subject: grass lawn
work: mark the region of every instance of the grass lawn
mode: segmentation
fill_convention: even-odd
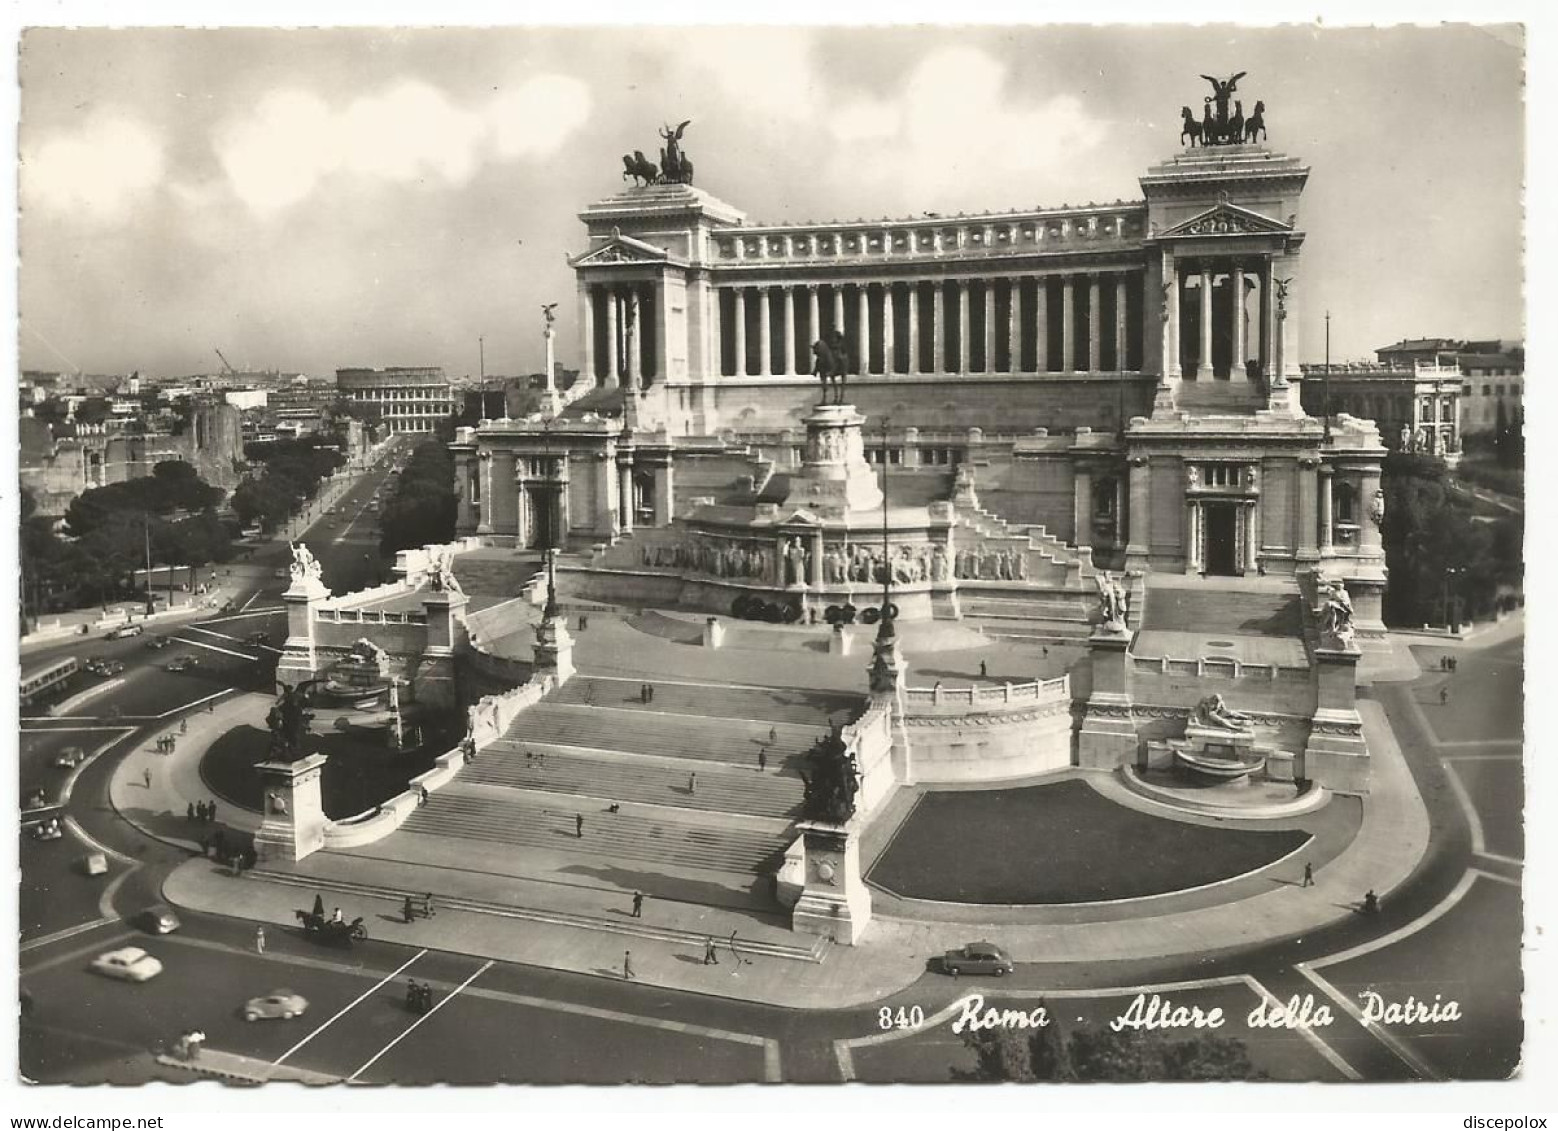
[[[322,803],[326,816],[338,820],[366,811],[403,791],[411,778],[432,768],[434,758],[452,748],[460,737],[453,715],[445,722],[431,718],[421,723],[426,741],[420,751],[394,755],[384,746],[382,731],[323,731],[308,735],[307,752],[324,754],[329,758],[321,777]],[[203,782],[225,802],[256,811],[261,809],[262,785],[254,764],[266,760],[271,740],[267,729],[242,725],[226,732],[213,743],[203,756],[200,769]]]
[[[905,897],[966,903],[1059,904],[1131,898],[1177,891],[1254,871],[1297,849],[1311,838],[1302,830],[1242,831],[1196,825],[1148,815],[1107,800],[1080,780],[1017,789],[931,792],[922,797],[868,875],[871,883]]]

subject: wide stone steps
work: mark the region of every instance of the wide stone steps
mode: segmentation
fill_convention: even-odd
[[[500,798],[445,790],[416,811],[401,828],[410,833],[623,859],[643,864],[653,863],[739,874],[772,871],[791,838],[785,832],[701,823],[682,813],[670,818],[663,809],[626,807],[618,814],[606,814],[598,804],[580,805],[577,798],[533,794],[520,790],[504,791],[514,796]],[[583,836],[575,836],[575,814],[584,816]]]
[[[544,701],[522,712],[504,739],[523,747],[542,743],[604,751],[618,751],[747,767],[756,766],[759,748],[767,748],[768,765],[778,768],[792,756],[807,752],[826,731],[825,727],[690,715],[656,713],[649,709],[626,709],[579,706]]]
[[[1150,588],[1140,627],[1145,630],[1215,633],[1219,632],[1255,635],[1299,637],[1303,630],[1301,599],[1295,585],[1294,590],[1273,593],[1229,590]]]
[[[965,616],[992,616],[1019,619],[1074,620],[1084,624],[1096,599],[1084,593],[1071,593],[1063,594],[1036,592],[1031,595],[1009,591],[962,590],[958,596]]]
[[[643,919],[588,915],[576,912],[452,896],[433,891],[435,909],[443,911],[464,911],[553,925],[565,926],[682,944],[700,950],[708,935],[704,932],[655,925]],[[407,894],[404,890],[336,879],[257,870],[252,875],[270,882],[307,889],[337,892],[358,897],[387,900],[398,910]],[[740,941],[740,953],[749,956],[759,955],[795,961],[820,962],[827,940],[820,936],[807,943],[798,935],[796,944],[789,944],[743,935]]]
[[[517,744],[494,743],[462,771],[461,781],[588,797],[611,802],[629,802],[784,819],[797,816],[804,793],[803,782],[794,774],[781,774],[773,764],[764,772],[755,767],[739,770],[700,765],[690,770],[685,759],[663,760],[634,754],[612,753],[593,755],[548,744],[528,747],[529,758]],[[689,792],[689,772],[697,773],[696,787]]]
[[[547,702],[746,720],[760,720],[766,723],[791,723],[826,729],[832,721],[854,721],[864,710],[863,698],[804,689],[739,687],[727,685],[653,682],[654,701],[644,705],[640,700],[641,681],[576,675],[547,697]]]
[[[1071,620],[1049,620],[1038,618],[1024,618],[975,616],[968,618],[968,623],[988,637],[1021,642],[1050,643],[1066,643],[1086,640],[1091,633],[1091,625]]]

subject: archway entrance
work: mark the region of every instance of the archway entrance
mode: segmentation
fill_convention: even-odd
[[[1238,567],[1237,524],[1240,510],[1236,504],[1224,502],[1208,502],[1203,507],[1205,526],[1205,571],[1208,575],[1223,576],[1236,576],[1239,572]]]

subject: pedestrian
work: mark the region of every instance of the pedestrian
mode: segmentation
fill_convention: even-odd
[[[429,800],[429,792],[424,785],[419,785],[418,788],[419,807],[427,804]]]
[[[981,679],[987,677],[987,664],[985,660],[981,660],[979,666]]]
[[[689,795],[695,795],[696,789],[696,773],[694,772],[689,774],[688,785],[688,791]]]
[[[195,808],[194,803],[190,803],[187,805],[186,816],[186,820],[192,823],[195,819]]]
[[[265,954],[265,946],[266,940],[263,925],[257,925],[255,931],[255,940],[256,952],[261,955]]]
[[[424,917],[431,918],[436,914],[433,902],[433,896],[431,892],[427,892],[424,897]]]
[[[582,831],[584,824],[584,820],[582,815],[575,814],[576,839],[582,839]]]
[[[208,820],[214,823],[217,819],[217,806],[213,799],[208,805]]]
[[[647,683],[641,683],[639,691],[640,700],[641,704],[647,704],[648,700],[648,687]]]
[[[1045,659],[1047,659],[1049,655],[1049,649],[1046,644],[1042,649],[1042,654]]]
[[[1448,692],[1446,688],[1441,687],[1439,691],[1439,700],[1441,706],[1446,705],[1448,700]]]
[[[706,937],[703,965],[715,965],[719,964],[715,944],[712,936]]]
[[[647,702],[652,703],[654,696],[654,688],[652,683],[646,684],[647,694]]]
[[[1458,668],[1458,657],[1452,657],[1450,659],[1450,669],[1453,674]]]
[[[631,917],[641,918],[644,899],[643,893],[635,891],[632,898],[632,910]]]
[[[1314,885],[1313,872],[1312,864],[1306,861],[1304,865],[1302,887],[1306,888]]]
[[[629,950],[624,952],[623,969],[623,976],[625,980],[632,980],[636,978],[631,964],[631,951]]]
[[[758,768],[760,772],[766,770],[766,747],[760,747],[758,754]]]
[[[207,713],[214,713],[214,702],[208,701],[207,706]]]
[[[414,919],[414,907],[412,897],[408,895],[404,899],[403,916],[404,922],[408,924],[412,923]]]
[[[152,774],[149,767],[143,770],[143,780],[145,788],[149,790],[152,785]]]
[[[772,745],[776,744],[777,740],[777,732],[776,727],[771,727],[768,738],[769,744]]]
[[[611,814],[620,814],[620,804],[613,802],[608,807],[607,813]]]
[[[188,726],[188,722],[187,717],[181,719],[180,726],[180,734],[187,734]]]

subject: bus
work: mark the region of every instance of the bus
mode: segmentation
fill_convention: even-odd
[[[20,703],[25,706],[50,697],[66,688],[79,669],[77,660],[72,656],[39,668],[23,671],[20,678]]]

